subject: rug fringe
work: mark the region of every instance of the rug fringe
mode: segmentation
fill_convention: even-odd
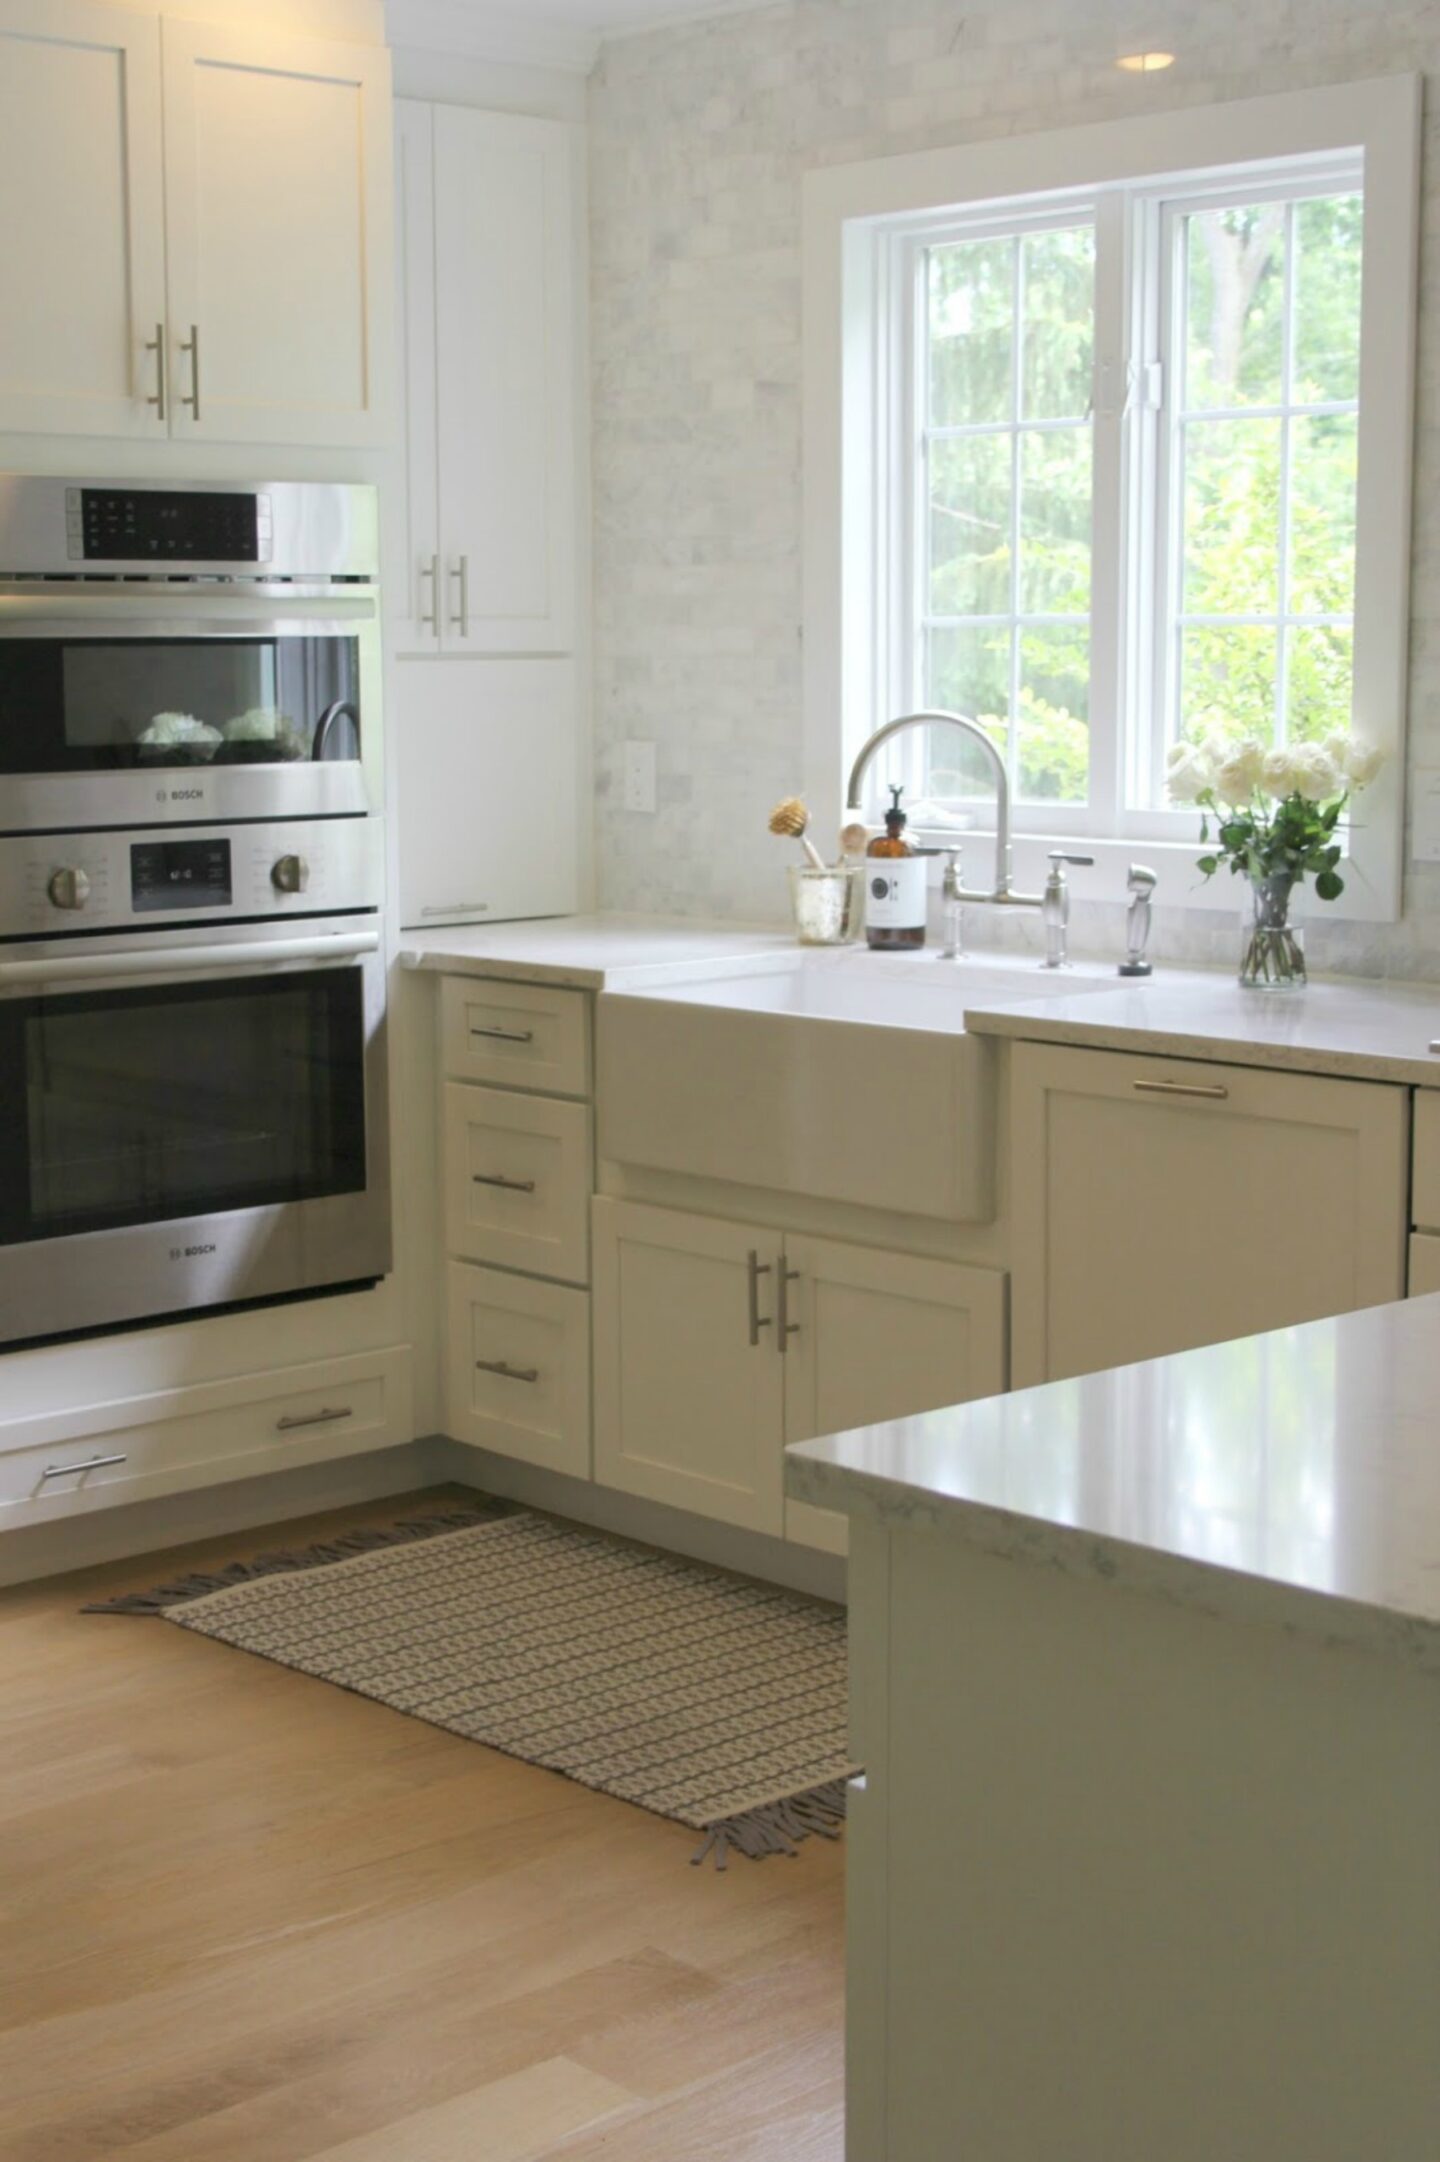
[[[247,1561],[237,1561],[215,1571],[189,1573],[142,1592],[134,1592],[85,1605],[80,1611],[92,1614],[118,1614],[136,1616],[162,1616],[167,1609],[273,1575],[306,1570],[411,1543],[496,1520],[511,1512],[506,1504],[498,1502],[485,1509],[464,1508],[406,1520],[387,1527],[360,1527],[304,1548],[263,1553]]]
[[[713,1855],[716,1870],[725,1871],[732,1852],[757,1861],[779,1853],[794,1858],[801,1843],[810,1836],[838,1839],[846,1818],[847,1780],[842,1778],[742,1813],[708,1826],[703,1844],[690,1859],[696,1867]]]

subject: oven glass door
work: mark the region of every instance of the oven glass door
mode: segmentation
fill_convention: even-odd
[[[361,1191],[366,1187],[365,1023],[362,969],[331,967],[269,975],[66,992],[0,1001],[0,1246]]]
[[[0,636],[0,776],[359,760],[362,728],[360,641],[355,635],[330,633],[199,637]]]

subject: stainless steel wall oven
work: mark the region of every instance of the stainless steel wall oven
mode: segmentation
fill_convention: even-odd
[[[374,1282],[390,1268],[376,517],[372,490],[310,485],[151,489],[0,479],[0,1345]]]

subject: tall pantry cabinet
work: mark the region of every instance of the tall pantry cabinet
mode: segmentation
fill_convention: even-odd
[[[403,922],[414,925],[567,912],[578,904],[577,779],[582,711],[579,672],[583,230],[574,129],[560,121],[401,99],[396,107],[405,491],[391,576],[393,644],[397,657]]]

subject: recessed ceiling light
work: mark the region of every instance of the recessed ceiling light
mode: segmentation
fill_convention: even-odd
[[[1174,64],[1176,56],[1170,52],[1157,50],[1127,54],[1119,58],[1117,64],[1123,70],[1134,73],[1147,73],[1164,71]]]

